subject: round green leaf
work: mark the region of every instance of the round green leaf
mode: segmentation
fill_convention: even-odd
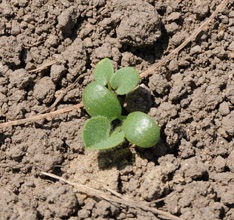
[[[100,85],[96,82],[92,82],[84,89],[83,96],[83,100],[84,106],[89,115],[94,116],[104,116],[108,118],[109,120],[113,120],[119,118],[121,114],[122,110],[120,103],[117,97],[105,87],[104,87]]]
[[[114,133],[111,136],[110,133],[111,127],[110,122],[106,117],[100,116],[98,116],[87,120],[83,128],[82,135],[83,142],[86,148],[87,149],[100,150],[112,148],[118,145],[124,141],[124,135],[123,131],[118,132]]]
[[[140,79],[139,74],[134,67],[124,67],[120,69],[116,71],[116,72],[112,77],[110,83],[112,88],[115,89],[117,94],[122,95],[126,94],[133,90],[137,85],[138,84]]]
[[[109,82],[114,73],[114,70],[113,65],[111,60],[107,58],[105,58],[103,59],[97,63],[94,69],[94,78],[97,83],[104,86]]]
[[[141,112],[133,112],[128,115],[122,126],[123,131],[127,140],[132,143],[135,144],[140,147],[144,148],[148,148],[153,146],[158,143],[158,142],[160,138],[160,130],[158,126],[153,119],[146,114]]]

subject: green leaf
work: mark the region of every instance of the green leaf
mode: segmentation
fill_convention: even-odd
[[[120,144],[124,141],[124,135],[123,131],[118,132],[110,135],[111,125],[110,126],[110,121],[105,117],[101,116],[97,116],[90,119],[86,122],[83,128],[82,136],[84,145],[85,145],[86,149],[98,150],[102,150],[112,148]]]
[[[123,131],[127,140],[132,143],[135,144],[140,147],[144,148],[148,148],[153,146],[157,144],[160,138],[160,129],[153,119],[146,114],[141,112],[133,112],[128,115],[122,126]]]
[[[112,77],[110,83],[112,88],[115,89],[117,94],[122,95],[126,94],[133,90],[137,85],[138,84],[140,79],[139,74],[134,67],[124,67],[120,69],[116,71],[116,72]]]
[[[114,94],[105,87],[100,85],[96,82],[91,82],[84,90],[82,99],[83,99],[84,106],[89,115],[94,116],[104,116],[108,118],[108,119],[112,121],[113,120],[121,117],[122,109],[122,108],[118,99]]]
[[[97,83],[103,86],[104,86],[109,82],[110,82],[111,77],[114,75],[114,70],[113,65],[111,60],[107,58],[105,58],[103,59],[97,63],[94,69],[94,78]]]

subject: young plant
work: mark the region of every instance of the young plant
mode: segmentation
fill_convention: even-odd
[[[105,87],[99,84],[95,81],[91,83],[84,89],[83,96],[83,101],[86,111],[92,116],[103,116],[107,117],[111,121],[115,119],[120,118],[122,112],[122,108],[118,99],[117,96]]]
[[[160,136],[160,130],[158,126],[153,119],[146,114],[141,112],[133,112],[128,115],[126,119],[123,123],[122,128],[126,138],[128,141],[140,147],[145,148],[151,147],[155,145],[159,140]]]
[[[90,83],[85,89],[82,97],[85,109],[93,117],[87,121],[83,128],[82,136],[84,145],[88,149],[96,149],[100,150],[112,148],[122,143],[126,138],[129,142],[141,147],[146,148],[154,146],[160,140],[160,129],[153,119],[146,114],[141,112],[133,112],[126,116],[122,116],[122,107],[118,98],[119,95],[123,96],[134,90],[138,84],[140,79],[139,74],[133,67],[125,67],[120,69],[115,72],[111,61],[107,57],[97,64],[94,70],[94,77],[95,81]],[[120,120],[120,126],[112,128],[112,124],[115,119]]]

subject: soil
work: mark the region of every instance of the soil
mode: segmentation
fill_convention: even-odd
[[[234,219],[234,56],[234,3],[230,0],[228,4],[216,17],[213,22],[179,53],[177,57],[170,60],[142,81],[143,93],[139,92],[140,99],[134,98],[136,107],[152,116],[161,128],[161,139],[158,145],[150,149],[129,148],[127,144],[109,151],[85,151],[81,138],[82,126],[89,117],[83,109],[69,112],[53,118],[42,119],[36,122],[0,129],[0,219],[34,220],[39,219],[99,219],[143,219],[150,220],[167,218],[144,211],[80,193],[79,189],[70,185],[41,174],[42,171],[55,174],[70,181],[103,190],[102,185],[106,185],[126,198],[136,201],[147,201],[154,207],[184,219],[198,219],[209,220],[220,219],[229,220]],[[210,16],[221,1],[139,0],[130,1],[118,0],[58,0],[30,0],[0,0],[0,122],[30,117],[44,111],[52,104],[62,91],[74,82],[81,74],[90,73],[78,82],[76,87],[69,91],[56,107],[60,109],[81,102],[83,88],[93,80],[92,71],[95,64],[103,58],[107,57],[113,60],[115,67],[134,66],[139,72],[143,72],[159,61],[179,45]],[[39,71],[29,71],[56,59],[54,64]]]

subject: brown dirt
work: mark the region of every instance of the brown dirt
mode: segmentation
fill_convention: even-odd
[[[82,194],[74,187],[41,175],[41,171],[53,173],[66,179],[96,188],[104,183],[124,197],[139,201],[152,202],[151,206],[178,216],[182,219],[200,219],[209,220],[220,219],[229,220],[234,219],[234,56],[234,2],[230,0],[228,6],[218,14],[212,24],[198,35],[194,42],[187,45],[176,58],[169,61],[142,82],[144,91],[150,91],[152,101],[146,92],[139,93],[142,103],[138,101],[137,105],[155,119],[161,127],[161,142],[151,149],[130,149],[124,146],[105,152],[85,152],[81,137],[81,129],[88,116],[84,110],[77,110],[60,115],[53,119],[49,118],[32,123],[2,129],[0,135],[0,219],[57,219],[133,219],[166,219],[157,215]],[[59,109],[81,102],[82,89],[93,79],[92,72],[93,67],[101,58],[108,57],[112,59],[116,67],[127,66],[134,66],[141,72],[158,62],[180,44],[207,19],[221,1],[179,1],[171,0],[147,1],[101,0],[51,1],[0,0],[0,122],[26,118],[44,111],[52,104],[62,91],[74,82],[82,73],[90,73],[80,80],[76,87],[68,92],[58,105]],[[54,64],[40,71],[29,71],[56,59]]]

